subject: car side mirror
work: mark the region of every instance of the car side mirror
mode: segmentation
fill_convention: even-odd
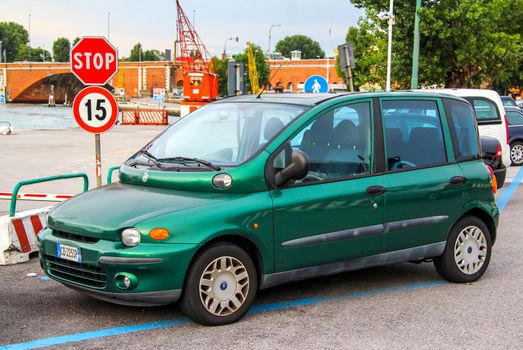
[[[291,163],[286,167],[275,174],[275,186],[279,187],[283,185],[292,179],[297,180],[304,178],[308,174],[310,164],[308,156],[303,152],[299,150],[293,150],[291,158]]]

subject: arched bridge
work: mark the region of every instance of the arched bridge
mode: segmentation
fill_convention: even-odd
[[[1,64],[0,69],[0,86],[5,86],[6,95],[8,102],[47,103],[52,88],[54,91],[55,103],[61,103],[71,101],[84,86],[72,73],[70,69],[70,63],[31,62]],[[174,62],[164,61],[144,62],[119,62],[119,72],[108,82],[107,87],[122,89],[127,97],[133,97],[150,95],[153,88],[164,88],[168,91],[171,91],[180,84],[182,79],[180,70],[175,68]]]

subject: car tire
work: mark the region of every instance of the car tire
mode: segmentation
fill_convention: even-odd
[[[510,156],[511,164],[517,166],[521,166],[523,163],[523,142],[519,141],[515,141],[510,144]]]
[[[244,316],[255,298],[258,286],[258,279],[256,269],[250,256],[242,249],[235,244],[221,242],[210,246],[197,256],[191,266],[187,275],[183,293],[179,304],[183,312],[196,322],[204,325],[215,326],[233,323]]]
[[[468,216],[459,220],[452,229],[449,235],[443,255],[434,259],[434,264],[437,271],[441,277],[451,282],[462,283],[473,282],[477,280],[483,275],[487,268],[490,260],[492,249],[492,243],[490,231],[482,220],[474,216]]]

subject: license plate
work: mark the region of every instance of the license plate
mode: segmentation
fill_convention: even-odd
[[[81,256],[81,252],[80,248],[64,244],[57,243],[57,256],[60,258],[76,262],[81,263],[82,258]]]

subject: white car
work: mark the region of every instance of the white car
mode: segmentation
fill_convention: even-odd
[[[488,136],[496,138],[500,142],[502,149],[502,162],[507,167],[511,165],[510,156],[510,147],[508,143],[509,138],[508,133],[508,125],[506,117],[506,113],[501,99],[499,95],[496,91],[483,89],[429,89],[417,91],[425,91],[445,93],[451,95],[462,97],[471,103],[475,110],[477,118],[479,132],[481,136]]]

